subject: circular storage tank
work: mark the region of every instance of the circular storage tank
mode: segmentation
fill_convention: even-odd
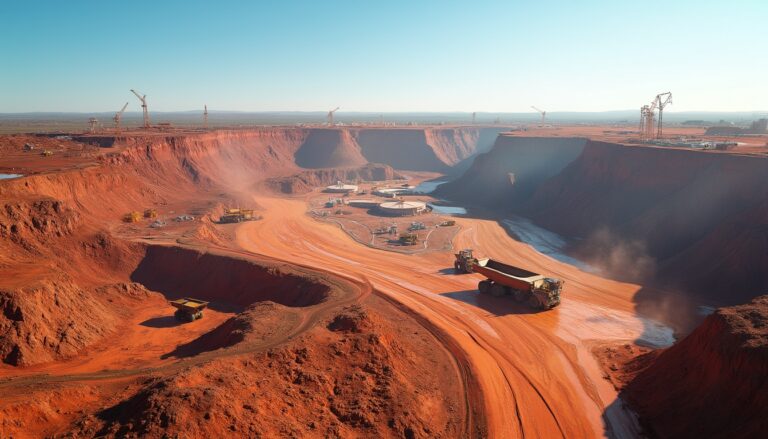
[[[408,187],[388,188],[379,188],[373,191],[373,194],[379,196],[391,198],[402,195],[411,194],[414,192],[415,186],[406,186]]]
[[[340,182],[338,184],[332,185],[326,187],[325,192],[332,193],[350,193],[358,191],[358,185],[354,185],[344,184]]]
[[[379,204],[379,209],[381,213],[393,216],[408,216],[420,214],[426,210],[426,203],[419,201],[394,201],[392,202],[387,202]]]

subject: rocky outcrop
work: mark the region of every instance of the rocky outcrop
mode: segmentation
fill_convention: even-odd
[[[61,274],[12,290],[0,289],[0,361],[15,366],[24,366],[62,360],[76,355],[83,349],[112,332],[121,320],[121,309],[114,304],[127,299],[146,297],[147,292],[138,284],[120,284],[104,286],[97,289],[83,289],[68,276]],[[114,303],[107,304],[107,299]]]
[[[698,328],[678,343],[659,354],[650,366],[638,375],[625,388],[622,395],[640,416],[648,433],[653,437],[670,438],[760,438],[768,429],[768,296],[762,296],[747,304],[720,309],[706,318]]]

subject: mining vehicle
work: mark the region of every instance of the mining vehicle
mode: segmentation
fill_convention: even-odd
[[[238,223],[244,221],[254,220],[253,209],[244,209],[234,208],[232,209],[227,209],[224,215],[221,216],[219,220],[220,223]]]
[[[415,245],[418,241],[418,237],[416,234],[410,233],[404,233],[399,236],[399,243],[402,245]]]
[[[137,211],[133,211],[133,212],[126,213],[123,217],[123,221],[129,223],[136,223],[140,221],[141,217],[141,213]]]
[[[171,301],[170,304],[178,309],[174,314],[175,318],[180,321],[189,322],[203,318],[203,310],[208,306],[209,302],[187,297]]]
[[[488,258],[475,258],[472,249],[465,249],[455,254],[456,259],[454,265],[455,273],[479,273],[487,278],[478,283],[478,290],[482,293],[498,297],[511,294],[517,302],[526,302],[531,307],[547,310],[560,304],[560,295],[563,285],[563,280],[548,277],[517,267],[513,266]]]

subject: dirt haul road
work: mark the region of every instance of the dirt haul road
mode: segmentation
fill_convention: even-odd
[[[670,343],[671,332],[655,322],[635,316],[631,299],[640,286],[607,280],[584,272],[540,254],[530,247],[511,239],[496,222],[473,219],[458,219],[462,229],[454,240],[454,248],[473,247],[481,253],[564,279],[566,286],[562,306],[547,312],[536,312],[507,298],[482,297],[475,291],[480,275],[453,275],[452,270],[453,255],[448,252],[405,255],[368,248],[357,243],[336,227],[314,221],[306,213],[306,201],[255,196],[255,201],[265,208],[264,220],[240,225],[236,233],[237,243],[245,250],[339,274],[360,276],[368,280],[376,290],[403,304],[452,337],[471,361],[471,373],[480,388],[486,417],[489,437],[636,437],[638,430],[634,417],[623,409],[612,386],[604,379],[589,350],[596,342],[641,340],[659,345]]]

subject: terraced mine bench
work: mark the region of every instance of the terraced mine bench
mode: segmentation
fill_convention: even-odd
[[[189,297],[170,301],[170,304],[174,306],[178,310],[173,314],[179,321],[191,322],[195,320],[203,318],[203,311],[207,306],[210,303]]]

